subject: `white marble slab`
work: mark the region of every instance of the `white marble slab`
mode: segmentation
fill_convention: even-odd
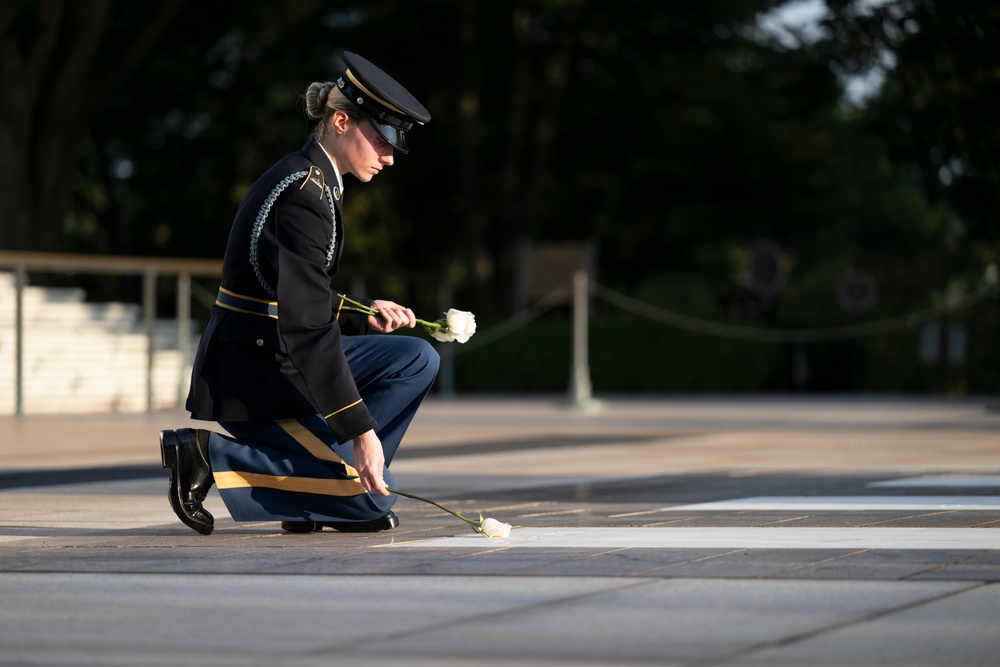
[[[1000,496],[773,496],[760,496],[664,507],[662,511],[690,511],[694,510],[737,511],[784,510],[795,511],[852,511],[875,510],[913,510],[917,511],[948,510],[1000,510]]]
[[[732,528],[702,527],[662,528],[657,527],[519,528],[515,526],[509,538],[488,538],[472,533],[420,541],[396,542],[392,547],[453,549],[458,548],[574,548],[607,549],[611,548],[700,549],[926,549],[935,550],[1000,549],[1000,529],[978,528],[884,528],[754,527]]]
[[[875,488],[1000,488],[1000,475],[981,475],[979,476],[921,476],[871,482],[867,486]]]

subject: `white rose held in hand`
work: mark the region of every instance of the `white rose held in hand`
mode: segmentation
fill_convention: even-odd
[[[427,332],[435,339],[442,342],[455,342],[466,343],[476,331],[475,315],[471,312],[458,310],[453,308],[447,311],[444,319],[432,322],[417,318],[416,322],[424,327]],[[337,293],[342,301],[341,310],[356,312],[376,317],[380,315],[379,311],[363,303],[350,298],[345,294]]]
[[[455,338],[456,342],[464,343],[476,333],[476,323],[474,313],[455,309],[450,309],[446,314],[449,330]]]
[[[427,328],[429,334],[435,339],[442,342],[452,342],[465,343],[476,331],[476,323],[474,313],[467,311],[463,311],[452,308],[447,311],[444,321],[436,322],[434,328]]]
[[[478,531],[486,537],[497,538],[505,538],[510,536],[511,525],[499,521],[491,518],[481,519],[481,522]]]

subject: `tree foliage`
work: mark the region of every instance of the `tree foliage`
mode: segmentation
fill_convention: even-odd
[[[772,0],[712,0],[696,3],[612,3],[587,0],[520,0],[498,3],[439,0],[416,4],[396,0],[264,2],[208,3],[21,0],[0,7],[2,110],[0,201],[6,214],[2,247],[218,257],[240,197],[266,166],[303,143],[310,132],[299,98],[310,81],[336,77],[346,48],[380,63],[423,100],[434,118],[413,133],[413,150],[370,186],[347,182],[348,266],[371,274],[385,268],[447,280],[484,319],[509,313],[519,241],[594,241],[599,250],[599,281],[663,303],[683,304],[705,318],[766,319],[777,326],[819,326],[852,320],[836,301],[837,280],[855,269],[873,275],[880,296],[869,316],[894,315],[931,304],[948,284],[970,290],[999,259],[1000,133],[992,117],[998,99],[1000,10],[995,2],[829,0],[817,34],[784,40],[762,28],[761,16],[784,5]],[[763,238],[780,247],[787,278],[779,297],[764,303],[746,286],[747,250]],[[862,105],[844,98],[844,81],[873,72],[885,78]]]
[[[145,60],[158,35],[167,27],[182,4],[179,0],[166,0],[153,6],[110,0],[76,3],[53,0],[33,2],[23,0],[0,3],[0,197],[5,218],[0,235],[0,247],[42,249],[65,245],[62,234],[66,218],[70,215],[70,194],[78,169],[77,157],[79,148],[89,134],[91,122],[126,76]]]

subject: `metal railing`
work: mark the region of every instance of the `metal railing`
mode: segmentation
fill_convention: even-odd
[[[0,252],[0,270],[13,270],[15,279],[15,313],[14,317],[15,357],[15,415],[24,415],[24,367],[24,291],[29,273],[74,274],[82,273],[142,277],[142,308],[145,334],[148,343],[146,365],[146,404],[149,411],[153,409],[153,377],[155,324],[157,308],[157,280],[162,277],[174,278],[176,282],[176,306],[179,350],[184,368],[191,359],[191,286],[193,277],[217,277],[221,271],[222,261],[216,260],[181,258],[162,258],[29,252]]]
[[[974,292],[924,310],[865,324],[807,329],[771,329],[703,320],[637,300],[592,281],[586,271],[577,271],[569,284],[552,292],[521,312],[481,332],[466,346],[441,346],[442,365],[438,388],[444,396],[454,395],[454,357],[490,344],[526,325],[559,303],[572,303],[573,343],[568,402],[575,407],[588,409],[599,404],[593,399],[589,365],[589,300],[594,297],[639,316],[698,334],[766,343],[821,341],[868,337],[916,327],[951,313],[1000,297],[1000,286],[995,279]],[[15,327],[15,415],[23,415],[24,351],[24,291],[29,273],[122,275],[142,277],[142,309],[147,346],[146,371],[146,406],[151,412],[154,404],[153,368],[158,278],[167,277],[176,279],[176,306],[179,352],[183,369],[192,360],[191,331],[192,277],[217,278],[221,271],[222,261],[185,258],[161,258],[22,252],[0,252],[0,270],[13,270],[16,288]],[[446,283],[434,281],[437,285],[437,300],[443,309],[450,307],[452,292]],[[352,293],[366,294],[364,276],[347,274],[344,278],[351,283]],[[414,274],[405,278],[427,282],[429,276]],[[389,272],[398,278],[404,273]]]

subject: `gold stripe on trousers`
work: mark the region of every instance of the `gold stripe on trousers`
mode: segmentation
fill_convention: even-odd
[[[267,488],[285,491],[333,496],[354,496],[366,493],[365,489],[358,480],[347,480],[312,478],[272,475],[234,471],[218,471],[213,474],[218,489],[253,488]]]

